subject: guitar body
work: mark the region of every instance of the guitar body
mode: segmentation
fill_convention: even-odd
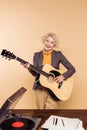
[[[56,95],[54,96],[55,100],[57,97],[60,101],[61,100],[65,101],[66,100],[71,96],[73,87],[73,78],[71,77],[63,81],[63,82],[60,87],[59,84],[54,81],[53,82],[53,78],[50,82],[49,78],[45,77],[44,75],[40,74],[39,79],[41,85],[46,87],[44,88],[47,88],[48,92],[53,95]],[[52,72],[55,77],[60,75],[61,73],[62,75],[62,72],[56,69],[50,65],[48,64],[47,64],[43,66],[42,70],[50,74],[51,73],[52,75]],[[52,94],[51,92],[52,90]]]

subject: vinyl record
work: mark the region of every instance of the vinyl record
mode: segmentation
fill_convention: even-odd
[[[7,120],[6,120],[1,123],[0,128],[3,130],[32,130],[34,128],[35,124],[32,120],[25,118],[11,118]]]

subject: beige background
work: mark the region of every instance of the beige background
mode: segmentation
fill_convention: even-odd
[[[60,43],[60,48],[59,48],[66,56],[76,68],[76,72],[74,76],[74,86],[72,94],[69,100],[60,103],[59,106],[60,109],[87,109],[87,76],[86,78],[87,72],[87,57],[86,59],[87,51],[87,0],[0,0],[0,54],[3,48],[9,50],[18,56],[32,63],[32,60],[34,52],[39,50],[42,49],[43,45],[41,41],[41,36],[49,32],[54,32],[58,35]],[[26,109],[36,108],[35,99],[35,94],[32,88],[33,83],[34,79],[24,67],[20,65],[20,63],[15,60],[8,61],[0,55],[0,107],[4,103],[6,99],[21,87],[23,86],[23,87],[27,88],[27,91],[20,100],[17,104],[15,108]]]

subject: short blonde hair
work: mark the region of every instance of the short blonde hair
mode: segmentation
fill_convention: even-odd
[[[58,47],[57,46],[59,42],[57,35],[54,33],[50,33],[52,32],[45,34],[47,35],[42,36],[42,40],[43,44],[48,37],[52,37],[54,40],[54,47]]]

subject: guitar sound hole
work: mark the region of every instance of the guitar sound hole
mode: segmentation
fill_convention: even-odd
[[[52,73],[50,73],[48,78],[48,82],[53,83],[55,78],[55,75]]]
[[[55,77],[60,76],[58,75],[62,75],[57,71],[53,70],[51,70],[49,74],[48,81],[48,82],[53,83],[55,81]],[[60,87],[61,87],[61,86],[60,85]]]

